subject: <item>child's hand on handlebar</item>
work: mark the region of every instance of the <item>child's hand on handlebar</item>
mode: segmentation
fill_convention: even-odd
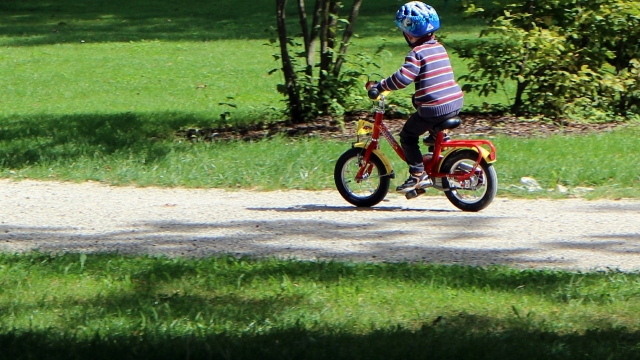
[[[367,88],[368,96],[369,98],[374,100],[378,98],[380,94],[377,88],[378,83],[373,81],[368,81],[365,86],[366,90]]]

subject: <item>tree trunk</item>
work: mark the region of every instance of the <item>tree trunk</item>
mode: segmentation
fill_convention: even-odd
[[[289,54],[287,46],[287,35],[285,23],[285,14],[286,0],[276,0],[277,10],[277,25],[281,54],[282,68],[285,79],[285,85],[288,98],[291,120],[295,123],[303,122],[304,118],[302,110],[300,95],[298,91],[296,75]]]
[[[320,26],[323,2],[323,0],[316,0],[313,16],[313,20],[311,26],[309,41],[309,50],[307,53],[307,76],[313,76],[313,68],[316,62],[316,51],[318,40],[320,33]]]
[[[526,24],[525,29],[528,32],[532,30],[533,28],[534,15],[535,7],[535,1],[533,0],[528,0],[525,12],[529,14],[530,15],[530,19],[528,23]]]
[[[627,39],[621,38],[615,47],[616,49],[615,63],[616,75],[620,75],[624,70],[629,68],[631,60],[627,54],[625,44],[630,43]],[[629,104],[628,103],[630,98],[628,97],[626,93],[622,93],[619,100],[618,109],[618,113],[623,116],[626,116]]]
[[[309,53],[309,38],[310,38],[308,26],[304,0],[298,0],[298,9],[300,24],[301,29],[306,53]]]
[[[318,25],[321,0],[316,0],[315,4],[311,28],[308,27],[307,15],[304,0],[298,0],[298,10],[302,32],[306,57],[305,72],[309,86],[304,86],[304,94],[302,94],[302,100],[306,105],[313,99],[316,88],[312,85],[314,81],[314,72],[316,48],[318,33]],[[307,112],[311,111],[308,105],[303,107],[303,111]]]
[[[523,99],[525,91],[530,82],[529,80],[525,80],[521,82],[518,80],[514,103],[511,108],[511,111],[514,115],[519,116],[521,112],[521,109],[524,104],[524,100]],[[525,47],[526,51],[521,63],[519,67],[519,71],[518,75],[525,76],[526,65],[528,61],[529,54],[531,50],[528,42]]]
[[[327,74],[330,73],[333,67],[333,54],[335,43],[336,30],[338,13],[338,2],[327,0],[321,0],[323,3],[321,18],[322,20],[320,28],[321,46],[321,62],[320,67],[321,71],[325,71]]]
[[[326,94],[327,82],[330,75],[333,75],[333,55],[335,43],[335,32],[337,24],[338,10],[339,6],[338,2],[329,0],[323,0],[321,19],[320,33],[321,43],[320,66],[320,74],[318,84],[318,98],[320,102],[319,107],[323,113],[327,113],[331,102],[330,99],[325,98]]]
[[[329,49],[328,41],[329,31],[328,33],[329,25],[329,18],[330,0],[318,0],[322,3],[321,7],[320,22],[320,28],[319,32],[320,38],[320,69],[321,73],[320,77],[321,81],[326,76],[322,74],[322,71],[327,69],[328,66],[327,61],[328,47]]]
[[[517,116],[521,115],[520,112],[523,104],[523,100],[524,92],[529,82],[527,81],[523,81],[525,82],[519,82],[517,85],[517,89],[513,105],[512,104],[511,111],[512,113]]]
[[[352,7],[350,15],[348,21],[349,22],[344,32],[337,60],[333,69],[334,75],[337,77],[340,73],[342,64],[344,63],[344,59],[348,48],[348,44],[353,33],[355,21],[358,16],[362,0],[355,0]]]
[[[339,3],[336,1],[330,1],[329,11],[328,15],[327,32],[327,43],[328,51],[326,52],[327,62],[326,60],[327,67],[325,68],[328,72],[332,70],[334,63],[333,61],[334,57],[334,50],[336,46],[335,42],[338,18]]]

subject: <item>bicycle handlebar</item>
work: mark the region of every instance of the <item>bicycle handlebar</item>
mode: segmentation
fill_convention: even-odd
[[[369,81],[364,85],[367,90],[368,97],[373,100],[380,100],[381,96],[387,97],[386,96],[392,91],[385,90],[381,92],[378,91],[377,87],[378,83],[374,81]]]
[[[387,97],[391,92],[386,90],[380,93],[377,89],[376,87],[372,87],[372,88],[368,90],[368,97],[373,100],[374,100],[380,99],[380,95]]]
[[[372,87],[372,88],[368,90],[368,97],[373,100],[377,99],[378,98],[380,94],[376,87]]]

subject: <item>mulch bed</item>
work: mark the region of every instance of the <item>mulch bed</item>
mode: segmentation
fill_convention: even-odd
[[[337,120],[330,118],[318,118],[314,123],[300,124],[289,124],[282,122],[263,124],[258,124],[241,128],[228,127],[222,128],[187,129],[178,132],[176,136],[194,141],[218,141],[241,140],[248,141],[259,140],[276,136],[305,137],[320,137],[329,139],[346,139],[355,138],[357,119],[372,116],[368,114],[356,114],[344,118],[344,129]],[[462,125],[450,132],[455,137],[483,136],[488,137],[503,135],[515,137],[542,137],[557,134],[563,134],[567,135],[603,132],[626,126],[626,123],[618,122],[592,124],[576,123],[566,121],[554,123],[519,119],[513,116],[497,115],[483,115],[461,114]],[[389,118],[384,121],[394,135],[398,134],[404,123],[404,119]]]

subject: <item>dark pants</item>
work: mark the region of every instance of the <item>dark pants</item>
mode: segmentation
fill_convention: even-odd
[[[404,152],[407,164],[409,165],[409,171],[412,173],[422,173],[424,169],[422,154],[419,145],[420,137],[436,125],[446,120],[459,114],[460,110],[437,117],[431,118],[422,117],[416,112],[406,121],[400,133],[400,138],[401,146]]]

